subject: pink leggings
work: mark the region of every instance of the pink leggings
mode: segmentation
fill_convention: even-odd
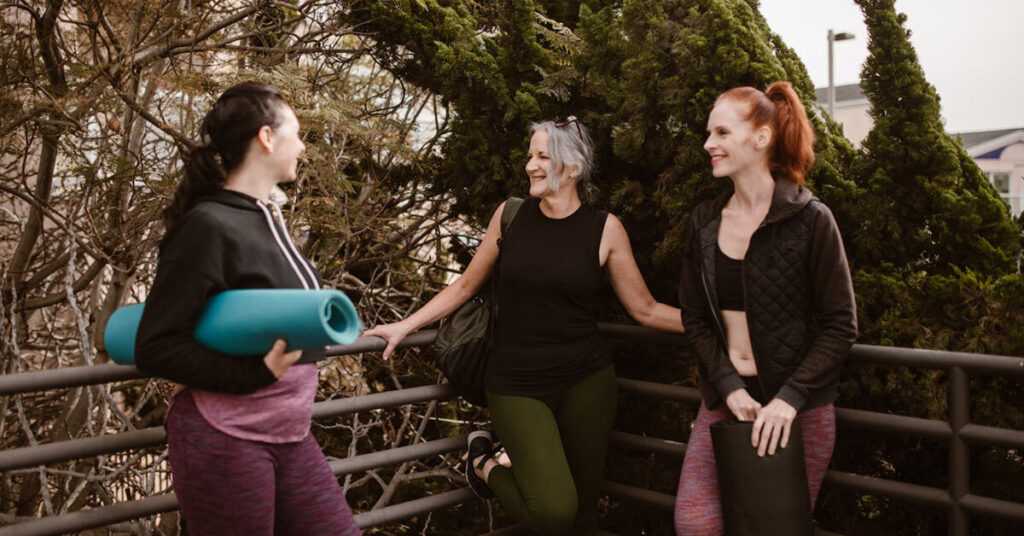
[[[709,429],[712,423],[734,417],[724,404],[714,410],[710,410],[702,403],[691,433],[686,452],[677,493],[674,517],[676,531],[679,536],[718,536],[725,533],[721,510],[717,469]],[[834,406],[830,404],[799,413],[803,436],[806,463],[812,510],[834,448],[836,428]]]
[[[235,438],[211,427],[199,412],[188,393],[176,398],[167,418],[168,452],[175,492],[191,536],[295,536],[318,535],[361,536],[341,489],[312,434],[295,443],[269,444]]]

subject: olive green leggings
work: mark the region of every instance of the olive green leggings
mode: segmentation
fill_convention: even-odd
[[[594,535],[597,529],[597,505],[609,438],[617,408],[617,389],[613,365],[609,365],[558,394],[542,398],[502,395],[486,391],[493,426],[512,463],[511,469],[500,466],[493,468],[488,477],[488,484],[506,511],[542,535]]]

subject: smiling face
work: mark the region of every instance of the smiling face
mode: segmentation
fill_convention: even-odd
[[[748,112],[748,105],[727,98],[716,103],[709,117],[707,127],[708,137],[704,145],[711,158],[712,172],[715,177],[732,177],[752,169],[768,168],[767,149],[771,140],[771,130],[766,126],[756,127],[745,118]]]
[[[548,134],[546,130],[541,129],[532,134],[525,169],[530,181],[529,195],[533,197],[541,198],[554,192],[557,187],[553,187],[552,181],[549,177],[549,173],[551,165],[551,160],[548,143]]]

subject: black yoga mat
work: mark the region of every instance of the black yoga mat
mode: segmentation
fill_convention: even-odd
[[[758,457],[756,449],[751,446],[752,422],[730,420],[713,423],[710,428],[719,477],[722,512],[727,536],[813,536],[813,531],[802,435],[798,420],[793,421],[788,446],[784,449],[778,448],[773,456]]]

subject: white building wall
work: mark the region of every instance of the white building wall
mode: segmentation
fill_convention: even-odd
[[[859,148],[873,126],[873,121],[869,114],[870,108],[868,101],[864,100],[862,101],[849,101],[842,103],[837,103],[835,110],[835,118],[843,127],[844,136]]]
[[[995,181],[998,175],[1008,174],[1008,192],[1001,192],[1002,197],[1010,206],[1012,216],[1019,216],[1024,210],[1024,142],[1019,142],[1004,149],[998,159],[974,159],[980,168],[988,175],[991,181]]]

